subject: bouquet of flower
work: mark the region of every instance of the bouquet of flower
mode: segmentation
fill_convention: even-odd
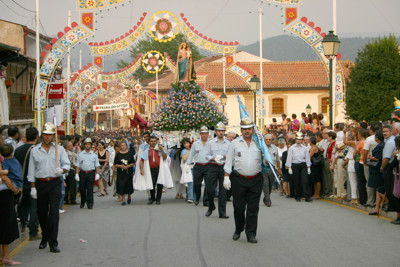
[[[127,166],[128,165],[128,161],[126,159],[122,159],[121,161],[123,164],[123,165]],[[126,169],[126,173],[130,172],[128,171],[130,170]]]

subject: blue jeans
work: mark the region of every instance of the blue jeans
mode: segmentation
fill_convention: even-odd
[[[60,205],[59,209],[62,210],[63,210],[63,206],[64,202],[65,191],[63,176],[61,176],[61,198]]]
[[[195,183],[191,182],[187,184],[187,199],[189,200],[193,200],[194,202],[195,198],[194,189],[194,184]],[[191,170],[192,172],[192,178],[193,176],[193,169]]]

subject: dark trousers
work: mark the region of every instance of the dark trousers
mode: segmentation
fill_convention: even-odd
[[[75,178],[75,170],[71,169],[69,171],[65,181],[67,185],[67,186],[65,189],[65,195],[64,199],[67,203],[68,201],[75,202],[76,200],[76,196],[77,186]]]
[[[33,199],[30,195],[30,183],[25,183],[24,181],[23,189],[22,198],[21,196],[21,201],[18,206],[18,216],[20,220],[22,227],[28,226],[29,230],[29,234],[32,238],[38,234],[39,222],[37,212],[37,199]]]
[[[194,188],[194,192],[196,197],[196,201],[200,201],[201,195],[201,189],[203,180],[206,181],[206,179],[208,172],[208,166],[206,165],[195,165],[193,168]],[[208,203],[207,187],[206,186],[204,190],[203,203]]]
[[[292,164],[293,178],[295,190],[295,198],[300,200],[302,196],[309,200],[310,196],[308,185],[308,179],[307,168],[306,163],[294,163]]]
[[[395,209],[393,191],[394,179],[393,168],[390,168],[389,163],[385,168],[383,173],[384,185],[385,190],[387,198],[388,198],[388,207],[392,209]]]
[[[233,198],[233,202],[235,225],[235,233],[241,233],[246,226],[245,232],[247,236],[256,236],[258,219],[259,205],[262,190],[264,181],[263,180],[263,176],[261,174],[253,178],[248,179],[240,176],[234,171],[230,176],[232,188]]]
[[[93,172],[87,173],[80,172],[79,175],[79,189],[81,196],[81,203],[82,207],[86,202],[88,207],[94,205],[93,189],[95,174],[94,170]]]
[[[50,247],[58,246],[57,235],[58,237],[59,217],[59,209],[61,198],[61,179],[55,179],[57,180],[45,181],[36,181],[37,197],[37,211],[41,229],[42,229],[42,240],[49,242]]]
[[[362,205],[366,203],[367,201],[367,192],[366,188],[367,182],[364,173],[364,166],[358,162],[355,162],[355,167],[357,182],[357,187],[359,195],[359,203]]]
[[[294,175],[292,174],[288,174],[289,178],[289,184],[290,196],[291,198],[295,197],[295,190]]]
[[[215,209],[214,198],[215,194],[215,190],[217,186],[217,182],[219,183],[218,206],[219,215],[226,215],[226,205],[227,199],[226,194],[226,190],[223,186],[224,174],[223,166],[211,165],[212,164],[208,165],[208,174],[206,180],[206,191],[208,196],[209,204],[209,210],[213,210]]]
[[[163,185],[161,184],[157,184],[157,182],[159,171],[159,167],[155,168],[150,168],[152,178],[153,188],[154,189],[150,190],[151,198],[153,200],[160,201],[162,196]],[[157,188],[157,193],[155,192],[155,188]]]

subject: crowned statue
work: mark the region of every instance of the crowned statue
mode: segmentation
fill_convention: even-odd
[[[179,46],[178,50],[177,63],[175,73],[175,82],[191,82],[196,80],[196,74],[194,69],[193,58],[192,52],[188,44],[184,38],[182,42]]]

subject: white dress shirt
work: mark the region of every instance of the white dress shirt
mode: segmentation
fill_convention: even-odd
[[[55,145],[53,144],[50,148],[48,153],[42,146],[42,144],[40,144],[33,148],[30,153],[30,157],[28,171],[27,180],[30,182],[35,182],[37,178],[42,178],[57,177],[56,170],[56,164]],[[71,169],[70,168],[70,162],[67,154],[65,150],[62,146],[58,146],[58,167],[67,170]]]
[[[230,175],[233,169],[238,172],[244,176],[251,176],[255,175],[261,171],[262,167],[262,155],[261,151],[257,146],[253,139],[251,142],[249,147],[246,142],[242,136],[232,141],[227,154],[226,161],[224,168],[224,171]]]

